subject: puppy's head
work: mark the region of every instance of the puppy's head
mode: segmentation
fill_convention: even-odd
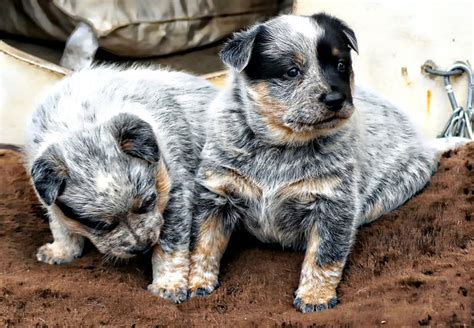
[[[69,229],[90,239],[102,253],[118,257],[127,258],[144,251],[157,242],[163,222],[162,216],[168,197],[169,182],[166,168],[161,158],[158,145],[151,126],[136,116],[129,114],[119,114],[103,125],[87,130],[82,130],[60,143],[50,145],[33,164],[31,170],[32,181],[40,198]]]
[[[330,133],[345,123],[353,112],[352,93],[353,75],[351,61],[350,50],[358,51],[355,34],[345,23],[334,17],[324,14],[310,16],[281,16],[234,35],[221,52],[222,61],[242,77],[249,96],[254,105],[247,113],[252,117],[248,121],[257,132],[278,143],[303,142],[313,139],[319,135]]]

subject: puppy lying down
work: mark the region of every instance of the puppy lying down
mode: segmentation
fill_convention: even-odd
[[[226,89],[219,93],[212,105],[212,113],[195,188],[191,265],[189,281],[190,296],[202,296],[213,292],[218,284],[219,264],[233,230],[240,225],[264,242],[280,243],[284,246],[306,250],[299,286],[295,293],[294,306],[302,312],[320,311],[337,305],[336,291],[358,227],[372,221],[402,204],[425,186],[436,169],[439,152],[448,148],[444,141],[425,142],[402,112],[388,102],[367,91],[354,87],[350,50],[358,51],[354,31],[340,20],[325,14],[311,16],[281,16],[234,35],[221,52],[221,58],[232,70]]]
[[[206,81],[183,73],[144,69],[122,70],[111,68],[98,68],[74,74],[59,83],[36,109],[29,125],[26,148],[27,164],[37,195],[48,212],[54,241],[39,248],[36,259],[51,264],[69,263],[81,255],[86,237],[107,257],[128,258],[153,248],[153,283],[147,287],[153,293],[178,303],[186,299],[189,264],[189,237],[191,221],[191,202],[194,174],[203,142],[204,111],[216,90]]]

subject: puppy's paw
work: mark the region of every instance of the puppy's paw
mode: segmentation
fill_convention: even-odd
[[[321,285],[316,287],[308,286],[301,286],[295,293],[294,307],[300,311],[304,313],[316,312],[320,312],[334,307],[337,305],[337,301],[336,288],[329,285]]]
[[[216,284],[212,286],[208,285],[209,286],[198,287],[190,288],[188,291],[188,296],[189,298],[196,297],[202,297],[207,296],[213,293],[219,286],[219,285],[217,282]]]
[[[211,294],[219,287],[219,283],[217,277],[216,277],[212,279],[205,279],[202,277],[197,277],[195,276],[190,278],[190,286],[188,292],[189,299],[190,298],[195,297],[200,297],[207,296]]]
[[[309,303],[305,302],[302,298],[298,297],[296,297],[294,301],[294,307],[303,313],[320,312],[336,306],[337,304],[337,298],[335,297],[331,299],[328,301],[315,301],[317,302],[312,301]]]
[[[183,286],[184,287],[172,286],[165,286],[158,283],[153,283],[147,286],[147,290],[155,295],[167,300],[168,300],[177,304],[184,302],[187,298],[188,293],[187,292],[187,287]]]
[[[56,242],[52,243],[48,243],[40,247],[37,252],[36,255],[37,260],[45,263],[57,265],[69,263],[80,256],[83,250],[72,247],[68,247]]]

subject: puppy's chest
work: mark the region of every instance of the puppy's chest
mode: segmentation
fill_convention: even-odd
[[[215,171],[205,171],[205,182],[207,188],[227,199],[233,210],[237,211],[244,226],[252,233],[264,242],[277,242],[288,245],[297,244],[302,234],[309,226],[308,216],[321,196],[332,197],[340,182],[337,177],[328,176],[304,175],[300,177],[295,177],[283,172],[277,172],[278,178],[269,174],[264,177],[247,172],[243,173],[230,169]],[[275,168],[274,173],[279,170]]]

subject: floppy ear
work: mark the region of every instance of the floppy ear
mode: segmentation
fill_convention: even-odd
[[[357,40],[354,31],[350,28],[344,23],[343,22],[343,27],[342,31],[346,38],[348,43],[349,47],[353,50],[358,54],[359,54]]]
[[[54,146],[49,146],[39,158],[34,161],[31,170],[31,175],[34,186],[39,196],[48,206],[51,205],[62,192],[64,190],[67,170],[63,160],[59,152]]]
[[[252,52],[255,39],[261,28],[261,25],[256,25],[247,30],[236,33],[234,33],[233,37],[226,43],[220,53],[220,57],[224,64],[232,68],[238,72],[241,72],[249,63]]]
[[[150,124],[149,124],[135,115],[126,113],[121,113],[111,119],[110,126],[113,137],[116,139],[119,146],[123,152],[131,156],[145,160],[151,163],[157,163],[160,159],[160,153],[153,129]]]

